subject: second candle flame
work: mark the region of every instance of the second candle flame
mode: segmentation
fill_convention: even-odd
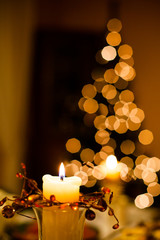
[[[59,173],[60,180],[62,180],[63,182],[65,175],[65,170],[63,162],[62,162],[60,166]]]

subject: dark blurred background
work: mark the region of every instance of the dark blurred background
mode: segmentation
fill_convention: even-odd
[[[91,72],[96,65],[95,56],[96,52],[105,46],[106,24],[110,18],[119,18],[122,22],[122,42],[132,46],[134,53],[135,67],[137,75],[131,86],[134,93],[137,105],[144,110],[146,116],[144,125],[154,133],[154,141],[149,147],[150,153],[160,158],[159,144],[160,140],[160,115],[159,104],[160,98],[159,94],[160,82],[159,72],[160,36],[160,30],[159,26],[160,18],[159,10],[160,6],[159,0],[100,0],[87,0],[76,1],[70,0],[36,1],[32,0],[18,1],[6,1],[0,0],[0,112],[0,187],[10,191],[17,191],[18,181],[15,177],[16,172],[20,170],[20,162],[26,162],[29,176],[35,179],[41,184],[41,177],[47,173],[58,176],[58,167],[61,162],[66,160],[68,156],[65,149],[65,143],[68,138],[76,136],[85,131],[82,125],[82,114],[78,107],[78,101],[81,96],[81,90],[84,84],[92,83]]]

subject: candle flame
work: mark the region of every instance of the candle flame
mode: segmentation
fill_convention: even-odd
[[[63,180],[65,176],[65,170],[63,162],[62,162],[60,166],[59,173],[60,180]]]
[[[109,155],[106,160],[106,164],[107,168],[111,170],[116,169],[117,165],[117,160],[116,156],[112,155]]]

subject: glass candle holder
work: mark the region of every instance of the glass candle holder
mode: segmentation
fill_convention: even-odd
[[[65,207],[64,209],[60,209],[59,207],[53,206],[51,207],[37,208],[33,208],[34,211],[37,219],[38,227],[38,234],[39,240],[53,240],[51,239],[58,240],[83,240],[84,225],[85,219],[85,209],[80,209],[74,210],[69,207]]]

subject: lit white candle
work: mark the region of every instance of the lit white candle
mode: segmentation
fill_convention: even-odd
[[[57,201],[62,202],[74,202],[79,201],[79,188],[81,184],[82,181],[81,178],[77,177],[78,176],[69,177],[65,177],[65,172],[63,163],[61,163],[59,174],[59,178],[58,176],[52,176],[48,174],[44,175],[43,178],[43,195],[49,200],[51,195],[55,195]]]
[[[112,181],[115,180],[119,180],[119,176],[120,172],[119,171],[118,164],[116,156],[112,155],[109,155],[106,160],[106,170],[107,174],[106,177],[107,179],[111,179]]]
[[[84,221],[84,213],[82,217],[79,209],[73,210],[68,206],[63,209],[56,206],[50,207],[43,207],[42,226],[42,238],[45,240],[52,240],[50,239],[59,240],[80,240],[83,236],[83,232],[79,229],[83,229]],[[59,177],[57,176],[52,176],[48,174],[43,176],[43,195],[48,199],[50,199],[50,196],[53,195],[55,196],[57,201],[62,202],[75,202],[79,201],[79,188],[81,184],[81,178],[75,176],[71,177],[65,177],[65,172],[63,163],[61,164],[59,173]]]

